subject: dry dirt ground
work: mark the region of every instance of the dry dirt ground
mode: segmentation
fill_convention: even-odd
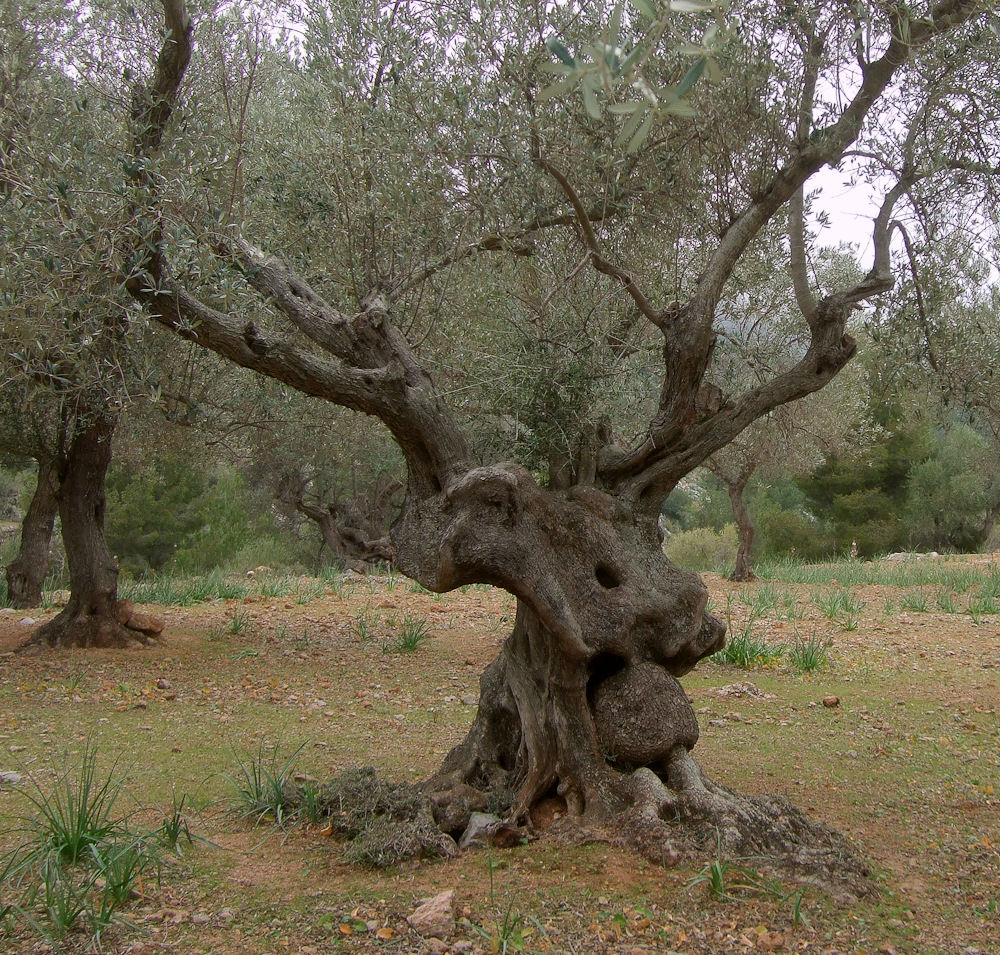
[[[251,826],[234,815],[231,777],[248,755],[277,744],[281,760],[299,748],[295,771],[320,780],[352,766],[373,765],[386,779],[415,780],[431,772],[473,717],[479,673],[497,651],[514,613],[510,597],[481,587],[436,597],[391,577],[299,582],[281,596],[204,600],[195,606],[145,606],[168,621],[162,644],[132,651],[63,651],[29,655],[12,652],[52,611],[0,613],[0,769],[24,775],[21,788],[0,785],[0,848],[14,845],[20,817],[29,812],[24,786],[49,787],[90,742],[96,744],[103,766],[128,778],[122,808],[152,827],[181,795],[195,838],[126,913],[131,923],[103,937],[104,952],[266,954],[270,953],[385,952],[745,953],[763,951],[826,953],[1000,953],[1000,616],[943,611],[932,587],[926,611],[901,588],[850,587],[859,609],[830,617],[823,601],[844,588],[836,582],[809,585],[772,582],[738,585],[709,575],[714,608],[741,631],[762,588],[774,606],[750,621],[750,631],[772,645],[829,640],[829,663],[813,675],[799,672],[785,659],[749,670],[706,662],[683,681],[702,722],[696,755],[715,778],[742,791],[782,793],[811,814],[841,829],[872,862],[877,893],[865,900],[837,899],[790,882],[743,887],[738,869],[723,870],[728,899],[714,899],[705,883],[712,854],[664,870],[601,840],[571,845],[548,836],[514,849],[475,849],[450,860],[414,861],[383,872],[345,865],[341,848],[316,827]],[[419,936],[405,921],[421,899],[453,888],[457,923],[444,941]],[[413,653],[395,650],[400,631],[425,624],[429,636]],[[45,951],[36,936],[0,937],[0,952]],[[93,947],[81,936],[64,943],[75,952]],[[760,860],[740,860],[745,869],[762,870]]]

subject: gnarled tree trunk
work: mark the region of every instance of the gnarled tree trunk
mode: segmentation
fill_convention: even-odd
[[[795,857],[800,866],[831,881],[861,882],[865,870],[839,835],[808,820],[783,800],[742,797],[706,779],[690,755],[699,735],[697,718],[678,678],[724,645],[724,625],[705,611],[707,591],[699,576],[675,568],[663,554],[654,519],[641,520],[612,496],[584,486],[557,491],[541,489],[527,472],[511,466],[475,469],[435,507],[408,507],[394,529],[399,567],[438,589],[484,578],[515,593],[518,602],[514,630],[482,677],[479,710],[467,737],[449,753],[438,772],[424,784],[441,827],[455,834],[467,823],[470,811],[486,804],[505,807],[509,819],[524,821],[542,799],[561,799],[568,817],[587,827],[607,827],[657,861],[675,857],[675,849],[713,847],[720,839],[726,851]],[[428,580],[428,557],[439,557],[437,578]]]
[[[55,458],[42,456],[38,460],[38,470],[36,488],[22,523],[20,545],[17,557],[5,568],[9,598],[13,607],[23,609],[40,606],[42,596],[42,588],[48,567],[53,529],[58,507],[57,493],[58,489],[57,462]]]
[[[435,590],[485,578],[513,592],[519,601],[514,631],[483,677],[480,710],[468,737],[451,752],[430,784],[444,804],[448,788],[466,786],[509,794],[510,811],[522,817],[543,797],[557,792],[576,817],[602,823],[636,801],[631,771],[642,765],[666,774],[671,761],[694,745],[698,734],[695,716],[676,678],[723,645],[723,625],[704,612],[708,592],[697,576],[676,569],[663,555],[654,521],[639,522],[611,496],[579,485],[564,491],[544,490],[522,469],[496,467],[477,469],[447,495],[432,526],[425,511],[419,524],[409,508],[394,529],[399,566],[425,580],[427,555],[439,557]]]
[[[130,603],[120,604],[117,593],[118,567],[107,546],[104,535],[105,502],[105,478],[112,454],[112,438],[117,418],[96,412],[84,420],[80,420],[64,457],[59,463],[58,506],[71,583],[71,597],[65,608],[51,621],[39,628],[30,642],[35,645],[90,647],[120,647],[148,640],[149,633],[124,626],[132,615]]]

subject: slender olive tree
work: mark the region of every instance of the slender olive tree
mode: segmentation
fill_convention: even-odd
[[[860,443],[864,429],[864,384],[849,372],[840,375],[830,386],[799,401],[779,406],[760,418],[707,460],[705,467],[723,483],[730,499],[739,542],[731,581],[753,580],[752,557],[756,529],[744,495],[752,480],[776,476],[791,477],[801,475],[821,463],[823,456]],[[718,323],[718,343],[710,377],[721,389],[745,391],[762,384],[791,366],[808,346],[808,337],[801,325],[786,275],[770,271],[769,262],[760,258],[742,263],[739,273],[741,293],[730,297],[724,319]],[[825,285],[844,283],[844,275],[857,277],[854,263],[842,250],[821,249],[812,265],[813,272],[826,278]]]
[[[826,386],[856,353],[846,326],[853,310],[892,287],[893,216],[915,184],[933,179],[958,198],[973,174],[951,179],[942,144],[961,151],[965,131],[941,91],[947,84],[992,97],[996,86],[996,38],[986,27],[991,5],[978,0],[909,4],[736,4],[721,30],[704,3],[642,0],[603,19],[593,5],[480,4],[466,17],[424,4],[316,7],[302,60],[281,74],[286,107],[271,119],[296,189],[279,212],[238,220],[226,206],[192,227],[192,181],[182,142],[199,119],[197,58],[190,90],[184,87],[197,32],[182,0],[164,0],[166,39],[132,99],[133,153],[127,165],[139,229],[127,288],[153,319],[189,340],[305,393],[380,419],[407,461],[406,499],[391,532],[397,567],[434,592],[480,581],[504,588],[518,598],[514,630],[482,677],[479,710],[470,730],[424,787],[441,828],[454,832],[490,794],[520,819],[544,796],[563,800],[571,817],[589,825],[614,821],[661,857],[686,830],[735,852],[787,855],[818,870],[843,850],[841,841],[779,800],[743,798],[706,778],[691,756],[699,726],[678,679],[724,643],[722,624],[705,612],[707,592],[699,578],[672,566],[661,550],[657,520],[664,498],[679,480],[769,412]],[[546,472],[477,453],[458,366],[440,361],[450,343],[461,352],[469,326],[502,322],[500,275],[546,277],[530,306],[565,303],[563,287],[593,281],[602,298],[582,322],[639,323],[656,345],[626,367],[644,382],[631,420],[592,421]],[[731,393],[709,379],[718,327],[738,264],[775,229],[785,230],[773,267],[789,271],[807,340],[794,363],[745,391]],[[819,289],[809,277],[803,191],[821,168],[882,157],[868,271],[849,283]],[[277,192],[280,154],[247,136],[245,179]],[[245,283],[238,299],[220,293],[214,275],[186,267],[192,243],[213,251],[217,273]],[[299,145],[313,137],[315,176],[298,175]],[[558,265],[574,248],[578,265],[567,271]],[[286,259],[275,239],[292,237]]]
[[[127,370],[123,335],[135,308],[105,267],[121,221],[121,204],[106,201],[111,189],[100,144],[110,125],[61,67],[57,54],[77,36],[73,15],[58,4],[22,4],[9,0],[0,7],[6,38],[0,54],[0,216],[4,253],[0,268],[4,349],[0,361],[0,396],[11,413],[0,428],[3,446],[33,456],[39,463],[38,486],[23,527],[21,552],[7,572],[14,601],[38,603],[56,510],[59,516],[71,581],[71,598],[64,611],[34,634],[39,644],[121,645],[147,636],[124,627],[117,600],[117,566],[103,539],[104,477],[111,458],[112,436],[125,399]]]

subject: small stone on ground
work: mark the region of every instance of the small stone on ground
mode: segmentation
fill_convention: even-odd
[[[406,920],[411,927],[422,936],[429,937],[445,938],[452,933],[454,925],[454,890],[448,890],[424,901]]]

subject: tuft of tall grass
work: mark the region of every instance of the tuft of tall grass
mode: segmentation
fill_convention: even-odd
[[[950,589],[946,588],[942,588],[937,593],[935,599],[937,606],[943,613],[950,614],[954,614],[959,613],[956,598],[956,593]]]
[[[256,753],[237,754],[237,768],[234,774],[225,777],[234,789],[233,811],[242,819],[259,824],[270,817],[278,827],[284,827],[291,817],[291,807],[286,795],[286,788],[292,777],[295,762],[306,744],[301,744],[287,757],[280,757],[278,744],[268,747],[262,739]]]
[[[137,832],[116,806],[126,784],[115,763],[105,772],[99,771],[97,748],[88,742],[76,769],[67,769],[49,792],[36,784],[23,793],[36,812],[21,820],[21,844],[0,857],[0,928],[13,935],[19,925],[41,938],[51,948],[60,949],[59,941],[72,932],[89,933],[91,947],[100,950],[102,935],[109,926],[124,920],[119,911],[142,894],[143,876],[151,873],[158,882],[162,863],[155,833]]]
[[[740,598],[745,605],[749,607],[760,616],[773,612],[778,606],[782,594],[771,583],[762,583],[754,587],[748,587],[740,590]]]
[[[407,614],[403,618],[395,642],[383,644],[383,652],[410,653],[416,652],[420,647],[430,636],[429,623],[423,618]]]
[[[865,605],[850,590],[840,589],[827,594],[819,594],[813,595],[812,600],[829,620],[836,623],[844,630],[857,630],[859,616]]]
[[[753,868],[718,857],[706,865],[685,885],[689,890],[705,884],[708,889],[709,895],[714,901],[724,902],[733,898],[735,893],[748,893],[784,899],[780,884],[775,880],[766,878]]]
[[[304,605],[326,594],[326,584],[317,580],[307,579],[301,581],[296,589],[295,595],[297,604]]]
[[[74,865],[81,861],[93,846],[108,842],[118,835],[122,822],[114,813],[115,805],[124,787],[124,778],[116,776],[117,762],[106,775],[98,772],[96,747],[88,743],[81,758],[79,771],[66,770],[57,781],[54,789],[48,793],[36,785],[34,791],[26,790],[24,795],[38,812],[28,823],[31,841],[47,853],[54,853],[60,863]]]
[[[365,607],[355,612],[353,622],[351,626],[351,632],[361,642],[367,642],[375,636],[379,621],[378,615],[371,607]]]
[[[977,622],[980,617],[994,615],[998,613],[998,606],[996,598],[989,594],[980,593],[979,595],[969,597],[969,599],[966,611]]]
[[[904,595],[900,602],[900,609],[921,613],[926,613],[929,609],[929,601],[927,593],[923,589],[912,591]]]
[[[804,673],[812,673],[826,666],[828,661],[829,640],[821,640],[814,633],[806,640],[799,640],[787,647],[787,655],[789,662],[794,669]]]
[[[747,669],[764,668],[775,665],[780,659],[784,651],[782,646],[768,643],[765,638],[757,636],[749,632],[742,632],[731,636],[724,648],[708,658],[713,662]]]
[[[205,575],[191,576],[160,574],[138,579],[123,578],[119,585],[119,595],[138,603],[156,603],[175,606],[186,606],[214,599],[241,599],[249,594],[250,588],[246,580],[227,576],[217,569]]]
[[[234,635],[243,635],[252,632],[253,628],[252,618],[248,610],[236,609],[229,623],[228,632]]]
[[[849,588],[874,585],[901,588],[931,587],[946,588],[959,594],[968,593],[977,587],[992,588],[995,596],[1000,597],[1000,572],[992,568],[963,566],[943,559],[928,558],[895,562],[879,561],[866,562],[838,561],[819,563],[807,563],[787,558],[759,561],[756,568],[760,577],[780,582],[815,585],[827,585],[834,584]]]
[[[747,606],[745,612],[741,617],[735,613],[735,596],[730,591],[726,595],[726,607],[724,613],[727,625],[728,640],[724,648],[708,658],[714,662],[748,669],[771,666],[779,660],[783,651],[781,647],[769,644],[763,636],[759,636],[755,631],[756,626],[762,615],[761,607],[754,605]]]

